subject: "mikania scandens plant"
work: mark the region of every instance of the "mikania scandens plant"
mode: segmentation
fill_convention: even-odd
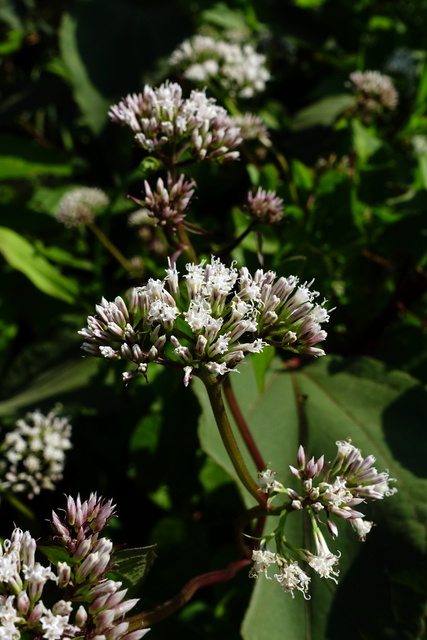
[[[333,539],[339,534],[335,519],[348,520],[360,539],[364,540],[372,525],[357,508],[364,502],[394,494],[388,473],[375,470],[373,455],[366,458],[349,442],[338,442],[338,453],[331,465],[322,458],[307,460],[304,449],[299,447],[297,467],[291,469],[301,486],[287,489],[276,480],[274,471],[267,469],[247,426],[239,425],[243,440],[259,470],[257,482],[249,472],[233,432],[223,401],[223,387],[230,393],[229,374],[236,372],[245,355],[261,353],[268,344],[300,355],[321,356],[325,353],[319,345],[326,339],[325,323],[330,319],[326,304],[312,288],[312,282],[300,282],[296,276],[278,276],[274,271],[258,269],[252,274],[246,267],[225,259],[256,225],[281,223],[285,202],[274,192],[259,188],[249,192],[244,209],[251,219],[248,228],[218,255],[200,260],[185,231],[192,230],[186,219],[187,211],[197,185],[184,175],[185,167],[200,162],[220,162],[238,160],[243,139],[258,138],[267,146],[271,146],[262,122],[257,116],[231,116],[203,91],[195,90],[186,99],[179,84],[167,81],[158,88],[145,87],[142,93],[128,96],[109,110],[112,121],[131,128],[137,145],[160,161],[164,175],[155,182],[145,180],[138,221],[151,221],[160,227],[171,250],[165,277],[161,279],[152,278],[112,301],[102,299],[80,333],[84,337],[83,349],[87,355],[110,360],[122,360],[128,365],[122,377],[127,382],[141,374],[148,380],[149,366],[158,365],[180,370],[186,387],[195,376],[204,384],[223,443],[240,480],[259,505],[247,518],[278,517],[278,524],[272,534],[251,536],[257,543],[240,566],[247,565],[252,554],[251,578],[263,573],[269,579],[274,564],[274,578],[289,594],[299,590],[307,600],[313,572],[337,582],[340,553],[329,550],[324,533],[329,532]],[[287,517],[308,514],[312,532],[313,549],[301,549],[285,536]],[[145,621],[168,616],[169,604],[165,603],[146,615]],[[180,49],[191,53],[191,42]],[[181,254],[187,261],[184,270]],[[88,559],[88,573],[93,570]]]
[[[373,525],[357,508],[370,500],[376,500],[391,496],[398,490],[389,484],[396,481],[386,472],[378,472],[374,465],[376,461],[372,454],[364,458],[359,450],[349,441],[337,441],[337,456],[332,463],[326,463],[324,457],[307,459],[306,452],[301,445],[298,451],[297,466],[289,469],[300,482],[299,488],[286,488],[275,480],[275,472],[268,468],[258,474],[258,483],[261,492],[267,493],[270,506],[275,498],[286,495],[289,499],[279,507],[279,524],[273,532],[260,540],[258,548],[252,552],[253,565],[250,571],[250,577],[256,578],[262,573],[269,580],[268,569],[273,564],[280,571],[273,576],[281,586],[294,597],[294,590],[300,590],[307,600],[310,578],[298,563],[304,563],[320,576],[337,582],[340,552],[332,553],[328,547],[323,531],[328,531],[334,540],[338,535],[338,528],[333,518],[339,518],[349,522],[361,541],[365,540]],[[316,552],[296,547],[285,533],[287,518],[294,512],[308,512]],[[275,548],[274,552],[269,549],[273,544]]]
[[[39,544],[29,533],[15,527],[11,536],[0,545],[0,637],[4,640],[19,640],[22,636],[55,640],[78,638],[82,640],[139,640],[149,631],[140,624],[130,630],[130,620],[125,615],[137,604],[138,600],[126,598],[127,590],[121,588],[123,583],[111,579],[107,574],[116,566],[112,541],[99,535],[116,512],[111,500],[106,501],[92,493],[87,502],[69,496],[63,516],[53,512],[51,522],[52,532],[51,539],[40,547],[51,558],[62,558],[53,565],[36,560]]]

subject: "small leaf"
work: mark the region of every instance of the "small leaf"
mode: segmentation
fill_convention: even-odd
[[[62,275],[59,271],[37,252],[33,246],[23,237],[12,230],[5,227],[0,227],[0,252],[11,266],[25,274],[36,287],[48,295],[58,298],[66,302],[71,303],[75,302],[78,290],[78,286],[75,281]]]
[[[338,94],[338,95],[326,97],[308,106],[296,113],[292,126],[293,131],[297,131],[317,126],[332,126],[337,118],[345,111],[355,104],[355,98],[348,94]]]
[[[352,123],[353,141],[354,147],[360,159],[364,162],[383,146],[383,142],[371,134],[367,128],[355,119]]]
[[[38,549],[42,551],[47,558],[56,566],[57,566],[59,562],[64,562],[70,565],[78,563],[79,561],[72,558],[65,548],[60,546],[54,545],[38,545]]]
[[[156,545],[153,545],[144,547],[128,549],[121,549],[114,552],[113,560],[115,565],[114,570],[114,574],[119,576],[121,580],[125,581],[131,586],[136,586],[145,578],[153,563],[157,556],[155,552]]]

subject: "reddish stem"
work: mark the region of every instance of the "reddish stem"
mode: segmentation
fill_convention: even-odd
[[[231,384],[229,376],[226,376],[223,381],[224,393],[229,407],[240,433],[251,456],[259,472],[262,471],[266,468],[266,464],[249,429],[246,421],[241,411],[233,390]]]
[[[190,580],[176,596],[153,609],[149,611],[133,616],[129,620],[129,625],[128,632],[138,629],[146,628],[155,623],[160,621],[174,613],[185,605],[191,599],[198,589],[220,582],[228,581],[241,569],[250,563],[250,559],[243,559],[230,563],[226,569],[207,573],[198,576]]]

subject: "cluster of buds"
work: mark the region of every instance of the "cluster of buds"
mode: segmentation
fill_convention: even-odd
[[[325,354],[323,350],[314,345],[326,338],[326,332],[319,325],[330,318],[324,307],[313,302],[318,293],[310,290],[308,284],[300,284],[295,276],[276,278],[275,272],[258,270],[252,278],[247,268],[228,267],[212,256],[210,263],[186,264],[185,285],[180,288],[177,269],[174,265],[166,270],[167,274],[163,280],[150,279],[146,285],[132,289],[127,303],[118,296],[113,303],[104,299],[96,308],[97,315],[88,317],[88,327],[78,332],[86,339],[82,348],[90,355],[110,359],[124,359],[135,363],[138,369],[124,374],[125,381],[139,373],[146,374],[148,363],[154,363],[183,369],[186,386],[193,372],[199,374],[201,369],[214,376],[223,375],[231,371],[249,353],[260,353],[266,344],[273,344],[292,351],[316,356]]]
[[[77,188],[65,194],[61,199],[58,205],[56,213],[56,219],[68,228],[76,227],[93,223],[95,214],[97,210],[108,207],[110,203],[108,196],[101,190],[97,188],[81,187],[83,188]]]
[[[181,174],[177,181],[174,182],[170,174],[168,174],[166,186],[161,178],[158,178],[155,190],[152,190],[148,182],[144,180],[145,194],[145,200],[141,201],[134,199],[137,203],[144,207],[150,216],[155,219],[157,223],[163,226],[169,226],[173,229],[183,221],[185,217],[185,212],[194,193],[195,182],[186,180],[184,174]]]
[[[249,192],[247,198],[247,202],[245,206],[246,210],[250,213],[254,220],[269,224],[275,224],[281,221],[284,215],[284,201],[273,191],[266,191],[259,187],[256,193]]]
[[[377,71],[355,71],[350,74],[350,79],[357,98],[357,109],[361,116],[368,119],[371,115],[380,114],[386,109],[395,110],[398,103],[398,94],[392,83],[391,79]]]
[[[212,82],[233,96],[244,98],[250,98],[264,91],[266,82],[270,79],[270,74],[265,65],[266,59],[264,55],[258,54],[250,44],[242,45],[216,40],[208,36],[197,35],[192,38],[183,42],[172,54],[169,61],[170,65],[182,72],[184,77],[189,80],[202,85]]]
[[[30,534],[15,528],[9,540],[5,540],[0,549],[0,636],[6,640],[18,640],[24,633],[35,638],[46,638],[50,640],[60,640],[64,638],[80,638],[86,640],[139,640],[149,629],[140,629],[127,634],[129,623],[123,619],[124,615],[136,604],[137,600],[125,600],[126,590],[120,590],[122,584],[106,578],[105,573],[113,565],[111,540],[99,537],[100,532],[114,513],[111,501],[105,502],[92,493],[88,501],[81,503],[79,498],[75,501],[69,497],[64,519],[53,513],[54,544],[60,544],[69,561],[57,563],[56,568],[45,566],[35,560],[37,544]],[[51,607],[47,607],[42,598],[46,582],[54,583],[60,596]],[[53,589],[49,588],[50,603],[54,596]],[[77,609],[73,609],[73,603],[83,602]]]
[[[337,441],[338,453],[331,466],[325,463],[323,456],[317,460],[313,458],[307,461],[304,449],[300,447],[298,453],[298,468],[291,467],[291,471],[301,482],[302,487],[300,492],[290,489],[286,490],[292,501],[292,507],[298,510],[306,508],[310,509],[320,517],[320,513],[324,512],[326,516],[328,529],[333,537],[338,536],[338,529],[330,516],[342,518],[349,521],[363,541],[373,524],[364,520],[364,514],[353,508],[368,500],[382,499],[396,493],[397,489],[390,487],[389,483],[395,481],[389,477],[388,472],[378,472],[374,466],[376,457],[370,455],[364,458],[359,450],[348,441]]]
[[[45,415],[38,411],[28,413],[25,418],[17,421],[13,430],[7,433],[0,449],[3,459],[0,465],[0,489],[17,493],[24,493],[31,499],[43,489],[53,490],[57,482],[61,481],[65,460],[65,451],[73,447],[70,440],[72,427],[67,417],[59,417],[55,409]]]
[[[240,128],[241,136],[243,140],[258,140],[266,146],[270,146],[269,134],[267,128],[262,119],[262,118],[254,114],[248,112],[238,116],[233,116],[230,118],[234,125]]]
[[[269,579],[268,572],[269,565],[275,565],[281,570],[273,576],[284,589],[294,595],[294,589],[301,591],[306,599],[310,579],[297,562],[304,562],[321,577],[330,579],[336,582],[339,572],[336,568],[340,557],[339,551],[335,554],[330,551],[320,528],[324,523],[321,518],[322,513],[326,514],[326,526],[334,539],[338,534],[338,528],[330,517],[335,516],[349,521],[362,542],[374,524],[364,520],[364,514],[353,508],[368,500],[381,499],[394,494],[397,490],[388,484],[394,481],[387,472],[378,472],[374,466],[375,458],[371,455],[364,458],[359,450],[348,441],[337,441],[338,453],[332,464],[325,463],[323,455],[317,461],[313,458],[307,460],[304,448],[299,446],[297,467],[290,466],[291,471],[301,482],[302,487],[299,492],[285,487],[275,480],[275,472],[268,468],[258,474],[258,484],[261,491],[269,494],[270,502],[278,495],[287,495],[291,501],[283,506],[283,516],[276,530],[261,542],[259,549],[253,551],[253,564],[249,576],[256,578],[262,573]],[[315,547],[315,554],[308,550],[295,547],[286,539],[284,531],[286,519],[291,512],[307,510],[311,523]],[[274,538],[276,545],[276,553],[267,549],[267,541]]]
[[[154,89],[146,84],[141,94],[128,95],[119,104],[112,106],[109,113],[112,121],[129,126],[135,135],[135,139],[140,146],[150,152],[155,152],[168,165],[174,165],[180,160],[187,160],[191,158],[195,161],[210,160],[217,161],[234,160],[239,157],[239,152],[235,150],[242,141],[240,130],[231,120],[226,110],[216,104],[214,99],[207,97],[204,91],[193,90],[187,100],[182,97],[182,87],[176,83],[167,82]]]

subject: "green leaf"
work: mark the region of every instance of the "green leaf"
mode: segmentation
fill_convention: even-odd
[[[100,93],[92,82],[87,69],[80,54],[78,38],[77,37],[77,19],[69,14],[65,14],[61,25],[60,34],[60,42],[61,54],[70,77],[74,90],[75,98],[80,108],[86,119],[88,125],[95,134],[99,134],[104,127],[108,119],[108,110],[110,105],[110,101]]]
[[[383,142],[370,133],[368,129],[358,121],[354,120],[352,123],[353,140],[354,148],[360,159],[364,162],[383,146]]]
[[[155,549],[157,545],[153,545],[144,547],[127,549],[122,549],[115,551],[113,557],[115,566],[114,569],[114,574],[119,576],[121,580],[126,582],[128,586],[134,587],[143,581],[151,567],[156,557]]]
[[[99,363],[97,359],[88,357],[83,359],[68,361],[56,367],[51,368],[35,378],[28,387],[21,392],[11,398],[0,402],[0,416],[12,414],[23,407],[29,406],[42,401],[48,398],[63,395],[85,386],[98,369]]]
[[[22,30],[9,30],[6,35],[6,39],[0,43],[0,55],[7,55],[16,51],[21,47],[25,34]]]
[[[374,360],[362,358],[347,361],[337,357],[324,357],[297,371],[286,371],[277,360],[268,374],[262,396],[257,395],[255,376],[251,367],[240,365],[241,373],[231,378],[238,402],[263,457],[277,473],[277,479],[286,486],[299,488],[287,465],[295,464],[298,444],[304,442],[308,454],[333,459],[336,451],[335,442],[349,437],[364,455],[375,454],[377,470],[388,469],[391,477],[396,478],[397,495],[361,507],[376,525],[363,545],[347,523],[341,520],[339,538],[329,545],[333,552],[341,551],[339,587],[312,575],[310,602],[298,595],[293,599],[281,589],[275,580],[258,579],[243,626],[244,640],[282,640],[286,628],[286,639],[341,640],[344,627],[346,640],[418,639],[427,594],[425,529],[427,522],[425,454],[426,447],[427,393],[417,380],[402,372],[388,371],[384,365]],[[199,432],[203,449],[236,480],[236,475],[225,453],[201,384],[195,388],[202,405]],[[303,535],[303,517],[295,513],[288,518],[287,536],[297,546],[305,546]],[[349,627],[347,615],[357,600],[357,624]],[[242,448],[249,469],[255,474],[255,466]],[[253,501],[244,494],[246,505],[252,505]]]
[[[254,371],[257,384],[257,389],[260,394],[263,392],[265,384],[265,378],[269,367],[274,357],[275,353],[275,348],[272,346],[266,346],[261,353],[255,355],[251,360]]]
[[[354,97],[348,94],[340,94],[326,97],[304,108],[296,113],[292,125],[292,130],[297,131],[317,126],[332,126],[336,119],[345,111],[354,105],[355,101]]]
[[[43,147],[38,143],[21,136],[6,134],[0,134],[0,180],[15,179],[28,179],[42,175],[57,176],[71,176],[74,172],[74,166],[64,156]]]
[[[42,551],[47,558],[56,566],[60,562],[65,562],[69,565],[75,564],[79,562],[79,560],[76,560],[71,557],[65,548],[59,546],[53,545],[38,545],[38,549]]]
[[[74,303],[78,292],[78,286],[75,281],[62,275],[58,270],[36,251],[34,247],[24,238],[12,230],[5,227],[0,227],[0,252],[11,266],[25,274],[36,287],[48,295],[62,300],[69,303]]]

